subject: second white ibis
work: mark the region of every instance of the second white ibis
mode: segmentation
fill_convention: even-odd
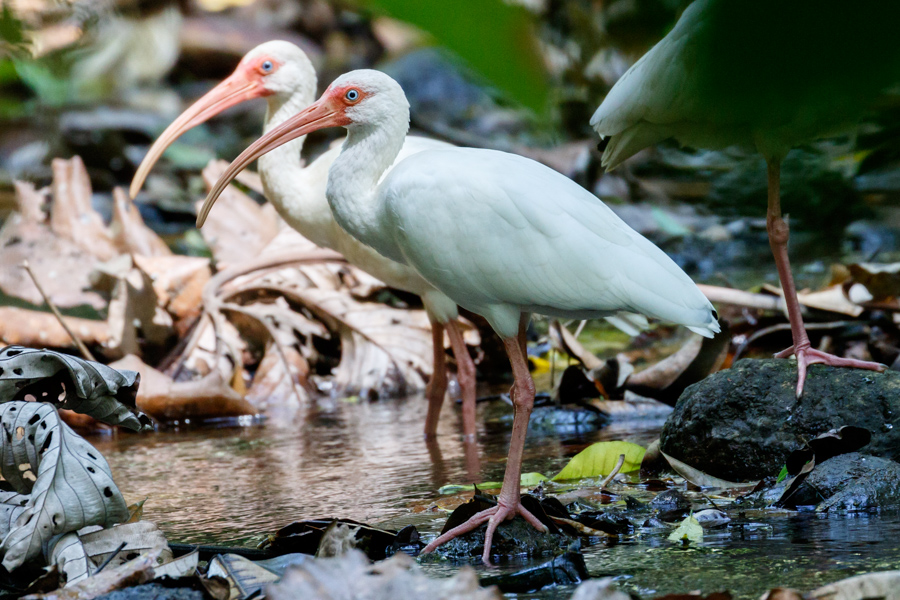
[[[426,547],[425,552],[487,522],[483,561],[489,564],[492,536],[500,523],[519,514],[541,531],[546,528],[520,502],[520,478],[526,433],[536,391],[528,369],[522,338],[530,313],[582,319],[610,316],[626,310],[681,324],[708,338],[720,329],[714,309],[688,276],[662,251],[629,227],[597,198],[566,177],[530,159],[498,151],[464,148],[422,151],[399,162],[386,174],[403,146],[409,124],[409,106],[401,87],[384,73],[360,69],[337,78],[318,101],[263,136],[236,159],[206,198],[211,204],[240,170],[262,155],[298,137],[324,127],[344,126],[348,136],[328,175],[327,198],[337,221],[352,235],[388,257],[411,266],[461,306],[485,317],[503,340],[515,379],[511,392],[515,413],[507,467],[497,505],[438,537]]]

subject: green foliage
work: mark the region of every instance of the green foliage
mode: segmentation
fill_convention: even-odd
[[[506,4],[500,0],[456,0],[452,2],[438,2],[418,0],[358,0],[364,2],[374,10],[411,24],[431,34],[436,42],[451,50],[463,59],[475,70],[516,101],[540,113],[546,109],[549,88],[536,42],[532,20],[524,9]]]
[[[595,443],[573,457],[563,470],[551,479],[555,481],[581,479],[608,475],[615,467],[620,455],[625,455],[625,461],[620,471],[624,473],[639,469],[646,450],[637,444],[621,441]]]
[[[786,479],[789,473],[786,465],[784,465],[781,470],[777,478],[776,483],[780,483]]]

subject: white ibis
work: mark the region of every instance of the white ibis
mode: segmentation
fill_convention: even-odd
[[[797,144],[840,131],[859,120],[883,90],[900,81],[900,39],[895,32],[900,18],[900,2],[893,0],[862,0],[850,3],[843,0],[697,0],[687,8],[673,29],[616,82],[590,122],[601,138],[610,138],[601,163],[610,170],[644,147],[672,137],[690,147],[719,148],[736,145],[758,149],[768,164],[768,197],[767,228],[791,324],[793,345],[775,356],[796,356],[798,369],[797,396],[802,395],[808,365],[816,363],[881,371],[885,367],[876,363],[841,358],[812,348],[803,321],[787,253],[789,230],[780,210],[780,164],[789,150]]]
[[[692,281],[666,254],[629,227],[597,198],[566,177],[530,159],[498,151],[466,148],[427,150],[405,158],[384,175],[400,153],[409,125],[409,105],[401,88],[392,78],[378,71],[360,70],[338,77],[318,101],[257,140],[234,161],[205,200],[210,205],[240,170],[262,155],[295,138],[324,127],[345,126],[349,134],[328,175],[327,198],[336,219],[351,235],[389,257],[410,265],[461,306],[485,317],[502,339],[512,367],[514,416],[508,461],[498,504],[436,538],[425,551],[488,522],[482,560],[489,565],[492,536],[500,523],[519,514],[542,532],[546,528],[520,504],[520,479],[526,431],[534,400],[534,384],[529,373],[522,339],[530,312],[579,319],[605,317],[625,310],[679,323],[708,338],[720,329],[714,309]]]
[[[458,366],[458,380],[463,401],[462,412],[463,430],[467,439],[473,440],[476,432],[475,413],[476,392],[475,368],[462,337],[456,303],[427,283],[413,268],[384,257],[346,233],[335,221],[325,196],[328,169],[339,154],[339,147],[329,150],[304,169],[300,154],[305,139],[301,137],[260,158],[259,170],[266,197],[290,226],[318,245],[336,250],[344,255],[348,261],[392,287],[419,295],[422,299],[432,325],[434,356],[433,375],[426,393],[429,403],[425,426],[425,434],[432,437],[436,433],[440,410],[447,387],[444,350],[444,332],[446,328]],[[164,131],[152,146],[136,172],[130,190],[132,198],[136,196],[153,166],[168,147],[181,135],[230,107],[255,98],[266,98],[268,106],[264,130],[269,131],[314,101],[317,84],[316,73],[306,54],[294,44],[282,41],[271,41],[254,48],[241,61],[234,73],[193,104]],[[453,146],[439,141],[410,136],[399,154],[400,159],[426,149]],[[202,224],[211,208],[211,203],[206,203],[197,222]]]

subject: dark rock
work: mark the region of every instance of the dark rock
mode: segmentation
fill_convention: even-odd
[[[518,515],[515,519],[500,524],[493,537],[491,551],[492,558],[549,556],[555,554],[575,539],[560,533],[551,533],[545,534],[538,531]],[[487,523],[471,532],[453,539],[437,548],[433,554],[445,558],[466,560],[481,556],[484,546],[484,541]],[[426,561],[429,555],[423,557]]]
[[[815,505],[820,510],[858,512],[900,508],[900,464],[891,460],[855,453],[849,453],[832,458],[816,466],[786,504],[790,506],[806,506]]]
[[[575,585],[590,577],[587,570],[584,558],[580,551],[580,545],[577,541],[567,552],[543,564],[521,570],[516,572],[482,578],[479,582],[484,588],[495,584],[504,593],[511,593],[515,594],[533,592],[549,586]]]
[[[196,589],[177,587],[171,588],[155,583],[141,585],[114,591],[97,597],[96,600],[204,600],[204,594]]]
[[[688,388],[681,396],[661,435],[661,451],[707,473],[730,481],[749,481],[778,473],[790,453],[803,447],[808,441],[829,430],[851,425],[868,429],[873,439],[864,449],[866,453],[895,460],[900,459],[900,373],[891,371],[881,374],[869,371],[812,365],[809,370],[803,398],[795,398],[797,371],[794,361],[773,359],[763,360],[746,359]]]

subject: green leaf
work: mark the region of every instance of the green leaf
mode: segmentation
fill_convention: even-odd
[[[638,470],[646,450],[637,444],[621,441],[599,442],[590,446],[572,458],[563,470],[552,479],[554,481],[578,479],[608,475],[614,468],[620,455],[625,455],[625,461],[620,471],[622,473]]]
[[[411,24],[431,34],[436,42],[454,52],[478,72],[513,99],[541,114],[546,110],[549,88],[535,34],[532,18],[524,8],[510,5],[500,0],[456,0],[452,2],[440,2],[417,0],[361,0],[374,10]]]
[[[695,517],[691,514],[683,520],[673,532],[668,536],[668,540],[677,543],[686,543],[691,542],[698,543],[703,541],[703,531],[702,527]]]
[[[524,488],[532,488],[537,486],[542,482],[549,479],[539,472],[521,473],[520,480],[520,485]],[[439,488],[439,493],[443,495],[455,494],[461,492],[474,490],[475,485],[469,485],[449,484]],[[477,484],[479,489],[498,489],[502,486],[502,482],[484,482]]]
[[[786,465],[784,465],[777,478],[776,483],[780,483],[784,480],[786,479],[789,474],[788,470]]]

